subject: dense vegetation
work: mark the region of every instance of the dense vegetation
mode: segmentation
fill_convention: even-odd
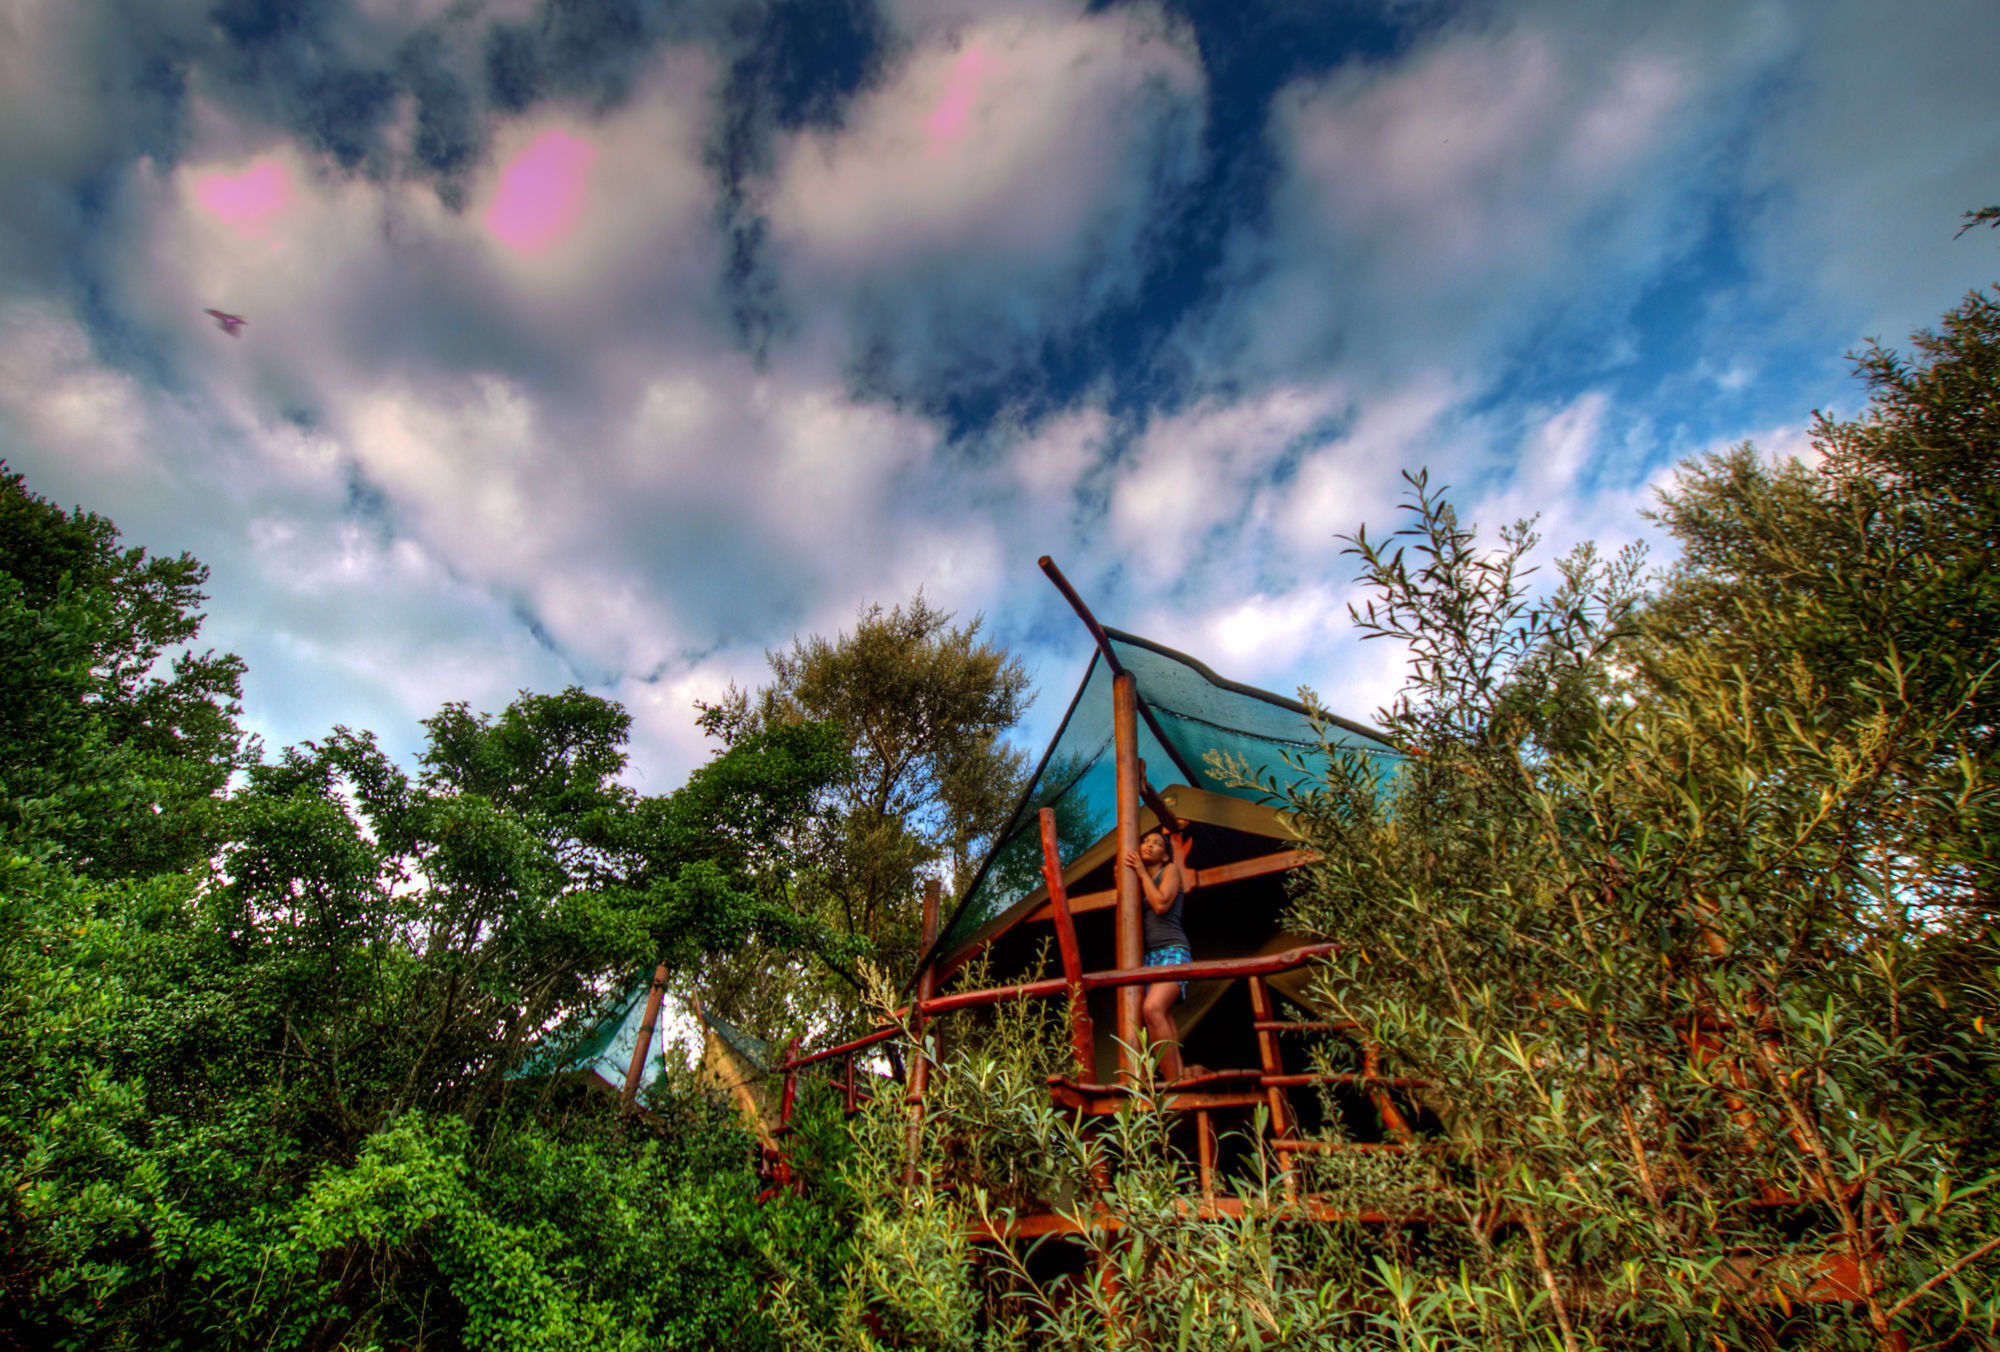
[[[1655,513],[1679,554],[1661,575],[1581,549],[1536,591],[1526,523],[1487,547],[1417,475],[1404,531],[1350,542],[1374,597],[1358,624],[1410,646],[1413,678],[1384,725],[1412,756],[1390,795],[1357,768],[1290,803],[1325,857],[1297,896],[1299,923],[1344,945],[1320,992],[1426,1081],[1424,1150],[1317,1164],[1311,1186],[1376,1210],[1425,1209],[1424,1227],[1305,1224],[1287,1216],[1281,1179],[1246,1177],[1242,1221],[1188,1222],[1193,1180],[1156,1117],[1136,1111],[1086,1139],[1041,1088],[1061,1043],[1020,1006],[953,1044],[917,1146],[925,1186],[899,1186],[909,1138],[893,1094],[847,1130],[831,1099],[807,1093],[794,1143],[806,1184],[761,1203],[749,1136],[690,1076],[665,1076],[636,1116],[571,1080],[522,1073],[532,1040],[660,960],[769,1032],[843,1028],[866,1014],[871,975],[911,954],[917,874],[966,857],[1012,799],[1021,766],[1000,740],[1027,698],[1020,665],[920,599],[772,657],[773,683],[702,712],[721,749],[677,791],[646,797],[623,785],[625,712],[579,690],[436,713],[414,774],[349,729],[268,757],[237,725],[240,661],[196,652],[203,567],[122,547],[113,524],[0,482],[0,1347],[504,1348],[770,1346],[1879,1347],[1977,1347],[1999,1338],[2000,956],[1992,831],[2000,804],[2000,293],[1969,296],[1907,359],[1873,348],[1858,361],[1873,402],[1860,419],[1815,424],[1818,465],[1774,464],[1745,449],[1687,465]],[[1063,1261],[975,1247],[966,1223],[1037,1197],[1086,1195],[1095,1151],[1116,1162],[1118,1233]],[[1827,1253],[1851,1259],[1862,1298],[1833,1306],[1796,1300]]]
[[[1974,294],[1917,341],[1914,361],[1873,347],[1856,362],[1872,403],[1856,421],[1816,420],[1817,466],[1769,462],[1747,447],[1686,465],[1654,515],[1680,548],[1673,566],[1649,578],[1637,549],[1610,560],[1580,548],[1536,591],[1531,522],[1484,546],[1419,474],[1397,534],[1349,541],[1373,596],[1354,617],[1363,630],[1409,646],[1411,682],[1381,720],[1410,757],[1388,793],[1359,760],[1287,803],[1324,857],[1295,897],[1298,926],[1343,945],[1318,982],[1322,1006],[1369,1029],[1412,1080],[1422,1136],[1414,1152],[1309,1158],[1306,1185],[1356,1214],[1422,1216],[1420,1224],[1310,1223],[1288,1209],[1268,1173],[1237,1180],[1244,1219],[1191,1222],[1197,1184],[1154,1113],[1131,1111],[1106,1136],[1081,1133],[1040,1089],[1061,1038],[1024,1014],[954,1046],[918,1147],[929,1187],[906,1193],[894,1181],[904,1138],[889,1119],[864,1123],[854,1184],[861,1246],[835,1308],[781,1300],[793,1341],[818,1347],[1261,1346],[1348,1348],[1976,1348],[2000,1341],[2000,1140],[1990,1105],[2000,1088],[2000,940],[1993,845],[2000,749],[2000,294]],[[1108,1229],[1060,1266],[974,1252],[966,1225],[1033,1198],[1090,1196],[1092,1159],[1115,1170]],[[1810,1300],[1824,1276],[1843,1269],[1848,1300]]]
[[[619,1117],[612,1101],[562,1081],[517,1077],[530,1037],[662,958],[681,968],[745,943],[812,944],[818,928],[788,903],[786,862],[767,847],[799,829],[850,771],[844,742],[828,724],[797,720],[746,735],[672,794],[644,798],[620,784],[627,715],[583,691],[524,696],[495,718],[450,705],[428,721],[429,744],[414,780],[348,730],[263,761],[236,730],[236,659],[160,654],[197,634],[202,566],[121,549],[110,522],[42,502],[13,474],[0,483],[0,624],[7,629],[0,752],[0,1194],[8,1241],[0,1262],[0,1345],[134,1347],[647,1346],[759,1341],[755,1293],[801,1224],[783,1208],[757,1208],[747,1140],[728,1114],[689,1089],[660,1094],[649,1117]]]

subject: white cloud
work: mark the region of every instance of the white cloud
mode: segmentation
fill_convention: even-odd
[[[929,45],[913,52],[889,84],[863,97],[838,132],[801,132],[785,150],[770,209],[775,230],[806,274],[901,268],[939,254],[976,250],[989,265],[1070,255],[1112,209],[1163,108],[1198,97],[1202,83],[1198,64],[1155,13],[1129,8],[1068,23],[1022,18],[961,30],[954,45]],[[1138,224],[1128,218],[1118,226],[1127,233]]]
[[[1401,386],[1374,390],[1358,401],[1353,422],[1338,439],[1308,451],[1290,484],[1263,490],[1272,497],[1274,537],[1298,567],[1331,567],[1344,545],[1339,540],[1366,525],[1379,537],[1388,529],[1395,505],[1405,492],[1401,474],[1433,464],[1444,470],[1463,450],[1451,440],[1449,413],[1467,393],[1465,380],[1439,372],[1420,372]]]
[[[1138,4],[1067,20],[1029,12],[921,35],[883,85],[861,96],[839,130],[801,132],[782,147],[768,199],[773,264],[805,342],[866,368],[875,387],[925,399],[1033,369],[1050,334],[1070,331],[1140,288],[1153,254],[1157,230],[1199,173],[1205,84],[1186,35],[1151,6]]]
[[[1053,420],[1009,450],[1008,461],[1015,480],[1035,512],[1043,517],[1053,529],[1063,526],[1086,479],[1103,460],[1113,431],[1110,418],[1100,407],[1089,405]]]
[[[1305,653],[1324,646],[1346,628],[1345,599],[1340,589],[1327,584],[1302,586],[1278,595],[1255,594],[1194,617],[1189,642],[1194,651],[1215,654],[1210,663],[1231,671],[1283,671],[1294,667]]]
[[[1107,622],[1167,638],[1233,676],[1285,691],[1308,680],[1340,711],[1365,717],[1396,685],[1401,654],[1357,643],[1344,614],[1354,590],[1337,534],[1394,529],[1401,470],[1425,464],[1484,528],[1540,510],[1549,546],[1629,539],[1667,461],[1740,425],[1769,450],[1804,449],[1795,363],[1770,335],[1873,323],[1890,339],[1932,316],[1993,259],[1991,235],[1945,245],[1969,177],[1998,182],[1990,6],[1953,3],[1921,21],[1856,6],[1688,1],[1641,8],[1520,0],[1421,31],[1408,49],[1298,83],[1273,103],[1279,183],[1268,221],[1246,203],[1227,276],[1154,351],[1195,369],[1163,417],[1121,385],[1048,412],[1032,396],[956,445],[923,409],[933,392],[1035,379],[1045,354],[1148,278],[1162,224],[1201,173],[1207,81],[1188,35],[1154,7],[895,5],[891,65],[832,128],[790,135],[751,205],[770,210],[769,267],[800,325],[753,359],[726,333],[723,248],[702,145],[713,129],[717,66],[685,49],[650,58],[628,101],[598,112],[554,101],[494,124],[457,214],[422,183],[344,177],[194,72],[189,134],[172,169],[133,161],[119,106],[91,103],[103,11],[18,2],[0,15],[0,111],[26,130],[0,150],[9,231],[62,240],[83,208],[43,188],[123,154],[94,197],[89,267],[102,301],[88,335],[60,302],[0,312],[0,432],[34,488],[105,512],[155,550],[191,549],[216,568],[211,639],[249,657],[252,720],[285,740],[348,721],[413,746],[417,720],[448,698],[496,709],[518,689],[588,681],[633,709],[636,775],[661,790],[706,754],[690,704],[764,677],[764,648],[852,626],[857,606],[925,593],[946,609],[982,610],[1040,666],[1051,724],[1083,644],[1032,560],[1053,553]],[[590,198],[573,231],[537,253],[506,248],[482,225],[507,163],[552,132],[591,146]],[[1674,296],[1718,200],[1753,276],[1692,281],[1720,339],[1663,360],[1629,314],[1647,293]],[[202,207],[197,184],[272,163],[291,186],[290,204],[257,227],[232,226]],[[334,33],[343,53],[385,53],[437,5],[394,14],[367,0]],[[1619,373],[1667,360],[1708,420],[1691,431]],[[213,304],[251,317],[244,338],[225,338],[200,311]],[[206,5],[189,2],[150,21],[206,33]],[[447,62],[477,51],[470,23],[447,35]],[[1762,304],[1782,317],[1727,331],[1728,318]],[[16,266],[10,295],[54,272]]]
[[[1152,424],[1130,449],[1112,487],[1108,523],[1114,545],[1138,564],[1149,583],[1176,578],[1192,559],[1199,557],[1212,531],[1242,526],[1241,505],[1252,501],[1260,481],[1279,459],[1305,442],[1330,435],[1329,421],[1341,410],[1343,399],[1339,389],[1282,386],[1240,402],[1214,400]]]
[[[2000,8],[1984,0],[1936,0],[1917,13],[1852,0],[1806,7],[1794,20],[1792,65],[1756,129],[1745,159],[1745,186],[1761,206],[1755,238],[1759,273],[1788,291],[1803,285],[1823,308],[1813,318],[1838,324],[1842,346],[1870,335],[1900,347],[1910,330],[1929,325],[1969,289],[1991,284],[2000,273],[1989,231],[1951,241],[1963,212],[2000,200],[2000,80],[1994,76],[1993,54],[2000,49]]]
[[[1356,62],[1281,90],[1273,105],[1273,133],[1287,169],[1269,239],[1241,243],[1235,263],[1257,281],[1221,331],[1255,368],[1286,379],[1335,361],[1357,380],[1400,382],[1412,368],[1478,371],[1565,314],[1618,316],[1642,286],[1698,239],[1700,189],[1716,181],[1717,138],[1730,134],[1754,84],[1783,50],[1767,7],[1694,4],[1621,10],[1558,2],[1516,4],[1437,28],[1396,61]]]
[[[18,302],[0,309],[0,417],[5,419],[9,442],[40,447],[76,478],[116,479],[143,471],[145,465],[146,395],[133,376],[109,370],[93,361],[86,336],[54,306],[39,302]]]

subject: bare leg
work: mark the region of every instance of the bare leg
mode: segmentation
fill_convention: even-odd
[[[1184,1068],[1179,1046],[1179,1034],[1173,1011],[1180,995],[1178,982],[1160,982],[1149,985],[1146,989],[1142,1007],[1143,1020],[1153,1046],[1159,1055],[1161,1078],[1170,1085],[1183,1077]]]

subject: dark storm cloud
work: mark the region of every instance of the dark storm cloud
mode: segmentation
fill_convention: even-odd
[[[401,54],[400,73],[416,100],[416,125],[410,151],[419,164],[449,183],[471,166],[484,147],[484,136],[478,110],[467,82],[451,66],[442,36],[429,30],[412,36]]]
[[[517,23],[497,22],[489,29],[484,48],[485,85],[495,107],[506,112],[521,112],[544,98],[556,97],[582,98],[600,108],[618,107],[630,96],[634,80],[665,39],[680,33],[679,7],[651,0],[546,0],[536,15]]]
[[[1268,128],[1272,99],[1285,85],[1350,63],[1386,60],[1435,23],[1437,6],[1244,5],[1233,0],[1179,0],[1165,9],[1186,41],[1207,81],[1197,104],[1162,99],[1150,135],[1118,170],[1143,204],[1144,227],[1092,251],[1087,240],[1067,273],[1038,287],[1000,268],[986,287],[916,272],[863,290],[854,303],[850,373],[856,392],[941,419],[954,439],[972,437],[1001,417],[1032,423],[1092,399],[1122,414],[1174,409],[1210,391],[1188,357],[1187,336],[1201,332],[1248,280],[1229,266],[1244,239],[1264,231],[1286,166]],[[775,284],[754,266],[740,266],[733,279],[762,287],[749,311],[757,316]],[[1105,13],[1150,14],[1150,5],[1094,6]],[[755,218],[738,230],[757,243]]]
[[[721,282],[738,341],[761,362],[787,325],[783,289],[768,253],[769,225],[754,202],[754,185],[771,167],[771,140],[780,132],[839,126],[849,103],[882,70],[887,44],[886,25],[870,0],[780,0],[776,3],[738,8],[726,23],[727,73],[719,98],[709,156],[719,182],[718,221],[728,240],[727,266]]]
[[[308,145],[328,153],[345,171],[366,168],[378,176],[390,168],[382,133],[399,86],[392,73],[353,56],[338,39],[351,7],[342,0],[222,0],[208,15],[219,46],[213,72],[232,100],[298,133]]]

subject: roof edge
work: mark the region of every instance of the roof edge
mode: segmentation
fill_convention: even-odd
[[[1106,626],[1105,634],[1122,642],[1148,649],[1190,667],[1213,685],[1314,719],[1318,719],[1381,743],[1386,749],[1399,750],[1385,734],[1368,726],[1323,709],[1315,710],[1300,701],[1221,676],[1198,659],[1153,640]]]

